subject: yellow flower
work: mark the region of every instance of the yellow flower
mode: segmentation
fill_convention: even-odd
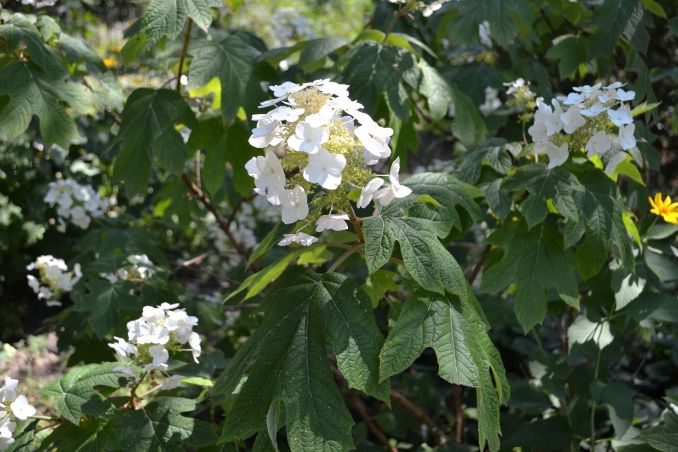
[[[108,57],[103,59],[103,62],[106,67],[109,68],[115,67],[117,64],[116,58]]]
[[[654,199],[651,197],[648,198],[649,202],[652,207],[650,212],[663,218],[667,223],[678,224],[678,202],[671,203],[671,199],[670,195],[663,199],[661,193],[656,193]]]

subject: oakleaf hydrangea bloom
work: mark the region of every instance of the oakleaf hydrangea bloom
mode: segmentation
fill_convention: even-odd
[[[109,206],[108,201],[102,199],[98,193],[89,185],[81,185],[72,179],[65,179],[52,182],[48,185],[48,192],[43,200],[51,206],[56,206],[60,224],[65,227],[67,221],[83,229],[88,229],[92,218],[98,218],[104,215]]]
[[[9,377],[5,377],[4,385],[0,387],[0,450],[6,450],[14,441],[13,434],[16,427],[16,420],[25,420],[36,414],[36,409],[28,401],[27,396],[17,394],[18,380]]]
[[[141,366],[146,371],[167,371],[168,367],[167,362],[171,352],[190,351],[196,363],[201,353],[201,344],[200,335],[192,330],[198,323],[198,319],[193,316],[189,316],[184,309],[177,309],[179,304],[164,303],[156,307],[148,306],[144,307],[140,318],[127,323],[128,336],[127,340],[114,336],[115,342],[108,344],[115,352],[122,365],[115,368],[120,372],[129,375],[134,375],[131,365]]]
[[[326,230],[346,230],[351,208],[346,193],[356,188],[362,191],[357,207],[364,208],[375,200],[379,206],[386,206],[395,199],[408,196],[412,191],[399,182],[399,160],[394,161],[388,176],[374,177],[371,167],[392,156],[389,142],[394,130],[381,126],[362,110],[363,105],[349,98],[348,86],[327,80],[318,80],[309,83],[299,84],[287,82],[269,87],[276,99],[263,102],[260,107],[275,107],[266,113],[252,116],[257,123],[249,140],[251,145],[265,150],[263,156],[254,157],[247,162],[246,169],[255,182],[255,191],[274,206],[280,206],[282,219],[285,224],[304,222],[293,234],[286,235],[278,244],[285,246],[295,242],[307,247],[314,242],[313,237],[300,231],[315,222],[316,233]]]
[[[634,91],[625,91],[619,81],[603,87],[600,83],[591,86],[587,85],[574,87],[572,92],[567,95],[552,99],[550,106],[537,98],[537,109],[534,115],[534,121],[528,131],[534,143],[534,154],[539,155],[547,155],[549,160],[548,169],[554,168],[566,162],[570,152],[584,150],[589,157],[598,156],[605,164],[605,171],[608,175],[613,173],[618,165],[626,159],[626,152],[636,147],[635,130],[631,108],[628,103],[636,97]]]
[[[156,270],[154,264],[144,253],[143,255],[129,255],[126,260],[127,265],[118,269],[113,273],[109,273],[102,276],[106,279],[113,284],[121,280],[125,281],[142,282],[152,277]]]
[[[39,257],[25,268],[29,271],[37,271],[40,276],[27,275],[28,284],[38,296],[38,299],[45,300],[47,306],[61,306],[60,299],[63,293],[70,292],[82,276],[80,265],[76,263],[70,272],[64,260],[56,258],[50,255],[44,255]]]

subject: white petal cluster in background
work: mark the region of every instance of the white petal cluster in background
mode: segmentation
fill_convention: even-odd
[[[70,292],[82,276],[80,264],[76,263],[70,272],[64,260],[48,255],[44,255],[39,257],[25,268],[29,271],[37,271],[39,277],[29,274],[27,277],[28,284],[38,296],[38,299],[45,300],[47,306],[61,306],[60,299],[63,293]]]
[[[280,8],[275,13],[271,19],[271,24],[276,42],[276,44],[281,46],[288,45],[294,40],[302,40],[314,38],[315,34],[308,18],[292,8]]]
[[[0,450],[6,450],[14,441],[13,434],[16,427],[16,420],[25,420],[36,414],[36,409],[28,401],[27,396],[17,394],[18,380],[9,377],[5,377],[4,385],[0,387]]]
[[[387,180],[373,174],[371,167],[392,156],[389,141],[394,130],[381,126],[362,110],[361,104],[349,98],[348,86],[325,79],[303,84],[287,82],[269,87],[276,98],[262,103],[261,107],[276,107],[266,113],[252,116],[257,123],[249,140],[252,146],[265,149],[264,155],[252,158],[246,165],[247,172],[255,181],[255,191],[274,206],[280,206],[282,219],[286,225],[305,220],[305,224],[294,233],[286,236],[279,245],[298,243],[307,246],[314,242],[314,237],[300,231],[314,222],[316,231],[346,229],[350,206],[345,193],[355,188],[362,191],[358,207],[366,207],[375,199],[380,206],[387,206],[393,199],[408,196],[412,191],[399,182],[399,158],[393,162]],[[314,195],[310,206],[308,200],[310,194]]]
[[[92,218],[98,218],[104,215],[109,206],[108,201],[104,199],[89,185],[81,185],[72,179],[64,179],[49,183],[48,188],[48,192],[43,200],[51,206],[56,206],[60,224],[65,228],[67,221],[83,229],[88,229]]]
[[[253,250],[258,244],[254,231],[258,222],[271,222],[271,206],[266,201],[262,199],[258,202],[256,197],[255,201],[261,208],[261,210],[254,208],[250,203],[243,203],[240,207],[235,217],[229,226],[229,231],[238,243],[247,251]],[[226,264],[230,269],[242,265],[242,260],[226,234],[217,222],[213,214],[209,213],[204,219],[211,240],[221,256],[225,258]]]
[[[126,265],[117,269],[114,273],[110,273],[101,275],[106,279],[113,284],[119,281],[143,282],[152,277],[156,270],[155,266],[146,254],[141,255],[131,255],[126,258]]]
[[[484,116],[488,116],[502,106],[502,103],[498,96],[498,90],[488,85],[485,89],[485,99],[484,103],[479,106],[479,109]]]
[[[603,87],[600,83],[593,86],[588,85],[576,87],[566,96],[560,96],[548,105],[538,98],[533,125],[527,130],[534,142],[534,151],[536,155],[547,155],[549,159],[548,167],[552,168],[564,164],[571,151],[585,150],[589,158],[596,154],[605,164],[605,173],[612,174],[618,165],[626,159],[626,151],[636,148],[636,140],[634,136],[635,127],[629,102],[635,98],[634,91],[624,91],[622,83],[616,82]]]
[[[165,372],[168,368],[167,362],[171,352],[190,351],[196,363],[201,353],[201,342],[199,334],[192,329],[198,324],[198,317],[189,316],[184,309],[177,309],[179,304],[163,303],[156,307],[148,306],[144,307],[140,318],[127,323],[128,336],[127,340],[114,336],[115,342],[108,344],[115,352],[121,364],[115,369],[130,376],[134,376],[133,365],[140,366],[146,371],[157,370]]]

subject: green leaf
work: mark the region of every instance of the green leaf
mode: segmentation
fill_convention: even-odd
[[[624,34],[631,40],[634,34],[644,29],[640,25],[645,10],[639,0],[605,0],[605,3],[595,11],[593,23],[597,28],[591,39],[591,44],[592,56],[599,57],[605,57],[610,55],[611,50],[616,47],[618,39]]]
[[[349,42],[346,38],[340,37],[328,37],[326,38],[320,38],[307,41],[299,57],[299,65],[304,66],[318,61],[324,58],[331,53],[344,46]]]
[[[364,41],[352,49],[346,56],[348,63],[344,69],[342,78],[344,82],[350,84],[351,97],[364,104],[366,112],[373,115],[377,113],[382,94],[385,93],[386,100],[393,111],[403,122],[409,118],[409,101],[406,95],[403,81],[413,86],[418,76],[418,69],[414,57],[405,49],[399,47],[378,44],[370,41]]]
[[[14,441],[4,450],[7,452],[31,452],[36,450],[38,444],[42,445],[36,438],[36,431],[39,420],[34,420],[21,431],[21,433],[15,432],[13,433],[14,437]]]
[[[578,291],[574,263],[570,254],[564,251],[562,237],[553,225],[544,222],[529,230],[524,221],[511,221],[496,231],[489,237],[488,242],[504,249],[504,254],[500,261],[488,267],[482,276],[481,291],[489,293],[497,292],[512,284],[516,285],[515,306],[516,315],[524,331],[528,331],[534,326],[542,322],[545,316],[550,289],[554,289],[561,298],[573,307],[578,307]]]
[[[664,19],[668,18],[666,13],[663,7],[655,0],[641,0],[646,9],[650,11],[651,13],[660,17]]]
[[[365,255],[369,273],[373,273],[385,265],[393,254],[395,243],[398,241],[406,270],[419,285],[437,293],[443,294],[447,291],[460,296],[463,300],[466,296],[465,278],[457,262],[441,243],[439,239],[448,236],[453,226],[461,230],[461,220],[456,207],[461,206],[475,218],[479,218],[479,209],[463,185],[452,176],[442,174],[422,173],[409,178],[404,184],[413,190],[413,195],[393,202],[383,209],[381,215],[369,217],[363,222],[363,232],[365,236]],[[418,202],[418,197],[425,194],[432,197],[443,209],[427,203]]]
[[[48,448],[49,445],[55,450],[66,450],[74,452],[95,452],[107,450],[119,450],[119,443],[109,419],[103,419],[89,418],[84,421],[78,426],[66,423],[59,425],[41,444],[42,450],[53,450]]]
[[[47,146],[54,143],[65,148],[69,146],[78,133],[74,118],[74,110],[82,113],[91,112],[92,105],[90,96],[83,86],[69,80],[67,75],[58,67],[49,66],[43,69],[32,62],[16,60],[0,68],[0,136],[4,135],[8,139],[15,139],[27,129],[33,116],[38,116],[40,133]]]
[[[631,247],[631,240],[628,235],[622,217],[624,204],[616,184],[609,179],[603,172],[596,170],[590,170],[578,178],[584,187],[584,191],[576,191],[574,195],[579,216],[583,221],[586,232],[583,240],[577,247],[575,256],[579,270],[584,279],[588,279],[597,273],[604,263],[612,256],[622,261],[622,267],[629,272],[633,267],[633,257]]]
[[[375,323],[370,301],[360,289],[349,279],[342,277],[334,280],[327,279],[324,286],[330,296],[326,297],[325,303],[328,310],[327,325],[328,340],[336,356],[338,368],[345,377],[351,388],[357,389],[367,394],[384,401],[388,401],[390,385],[386,382],[378,383],[376,376],[378,372],[378,358],[383,340],[380,332]]]
[[[40,67],[46,71],[58,71],[62,73],[66,72],[65,68],[61,65],[43,42],[40,32],[32,22],[25,16],[21,14],[14,14],[9,16],[9,20],[5,21],[5,17],[3,17],[3,22],[0,26],[0,38],[3,43],[3,53],[11,54],[25,46],[25,50],[30,56],[31,62]]]
[[[181,413],[192,412],[197,408],[197,400],[175,397],[155,397],[150,403],[138,409],[126,413],[115,421],[115,428],[116,442],[125,449],[148,452],[172,451],[189,450],[185,446],[199,447],[213,444],[217,438],[210,424],[196,418],[185,416]]]
[[[112,284],[108,281],[96,280],[87,283],[88,294],[83,296],[82,300],[74,303],[73,310],[80,312],[86,312],[90,313],[89,319],[92,328],[99,338],[102,338],[116,327],[122,319],[118,315],[119,310],[133,310],[141,307],[136,297],[130,294],[133,288],[132,284],[126,281],[122,281]]]
[[[667,452],[674,451],[677,443],[678,445],[678,415],[668,410],[661,424],[642,431],[638,438],[645,441],[656,450]]]
[[[452,130],[455,136],[459,138],[463,143],[468,145],[482,142],[485,138],[487,133],[487,128],[483,119],[477,107],[470,98],[457,88],[452,89],[454,98],[455,112],[455,118],[452,126]]]
[[[454,95],[449,84],[434,67],[431,66],[423,59],[418,62],[421,73],[421,77],[418,90],[426,97],[432,120],[439,120],[446,116],[450,107],[454,104]]]
[[[439,365],[438,374],[448,382],[476,388],[479,414],[480,445],[482,450],[486,441],[491,451],[498,451],[500,430],[499,419],[499,405],[508,403],[510,389],[499,353],[490,340],[483,320],[471,303],[461,301],[455,297],[420,291],[406,301],[397,320],[390,331],[380,355],[380,379],[384,380],[407,369],[426,348],[431,347],[436,353]],[[468,298],[474,298],[469,288]]]
[[[376,326],[369,302],[351,278],[334,273],[320,275],[304,269],[296,269],[278,282],[262,305],[265,314],[263,323],[236,356],[215,386],[213,393],[228,396],[234,391],[249,369],[249,376],[238,392],[224,424],[221,441],[246,438],[258,432],[266,432],[266,420],[272,402],[279,398],[284,402],[287,437],[291,450],[309,451],[324,450],[346,450],[354,447],[351,433],[352,419],[337,388],[328,363],[326,345],[330,347],[337,357],[337,365],[350,386],[384,399],[389,387],[378,382],[378,352],[383,339]]]
[[[510,191],[527,190],[530,194],[521,205],[522,212],[527,222],[529,229],[544,221],[548,213],[547,201],[551,200],[561,215],[573,222],[579,222],[579,217],[574,194],[584,192],[584,187],[570,172],[560,167],[549,169],[543,164],[531,164],[520,168],[502,184],[502,188]]]
[[[461,164],[456,172],[462,181],[473,184],[477,182],[480,176],[483,165],[487,165],[500,174],[505,175],[512,164],[511,158],[507,148],[507,144],[506,140],[499,138],[494,138],[488,140],[464,154]]]
[[[554,61],[558,61],[558,68],[561,79],[566,79],[572,77],[580,64],[587,63],[587,54],[586,47],[581,38],[571,35],[563,35],[553,40],[553,45],[546,54],[547,59]]]
[[[605,383],[598,381],[594,381],[591,385],[591,392],[594,400],[601,405],[607,405],[611,422],[614,428],[615,433],[618,438],[623,437],[631,425],[634,415],[634,405],[633,398],[634,392],[624,382],[616,381]]]
[[[257,295],[267,287],[272,282],[282,275],[287,268],[303,253],[310,249],[300,247],[286,254],[280,259],[257,272],[247,277],[237,289],[229,294],[225,301],[228,301],[244,291],[248,290],[243,301],[251,298]]]
[[[120,144],[120,150],[115,162],[114,180],[124,180],[127,192],[133,195],[143,193],[151,174],[151,165],[150,152],[152,151],[156,160],[161,167],[173,173],[180,173],[188,156],[187,148],[181,135],[174,126],[182,124],[195,128],[195,118],[189,106],[181,96],[174,91],[166,89],[157,90],[146,88],[134,90],[128,99],[121,115],[122,120],[119,133],[116,139]]]
[[[610,325],[608,321],[596,322],[589,321],[582,313],[571,324],[568,329],[568,341],[571,346],[578,343],[583,344],[589,341],[593,341],[600,350],[611,344],[614,339],[610,329]]]
[[[118,363],[105,363],[103,364],[91,364],[71,369],[64,377],[48,385],[42,389],[43,394],[49,396],[57,406],[61,415],[69,421],[76,425],[80,424],[80,418],[82,413],[100,417],[110,415],[117,410],[112,403],[96,391],[95,387],[104,386],[115,388],[119,387],[118,380],[122,375],[118,372],[112,370]]]
[[[248,106],[252,103],[248,97],[248,86],[259,82],[252,77],[255,64],[260,52],[247,43],[237,35],[232,34],[227,36],[197,42],[191,47],[189,52],[193,58],[188,77],[188,88],[199,88],[209,83],[213,78],[217,77],[221,83],[222,115],[226,121],[233,121],[240,107],[244,105]]]
[[[152,0],[141,17],[141,30],[154,42],[159,40],[164,37],[175,38],[181,33],[188,18],[192,19],[199,27],[206,32],[212,21],[212,16],[210,11],[210,7],[218,7],[224,3],[219,0]]]
[[[519,15],[524,19],[530,19],[531,15],[526,2],[519,0],[485,0],[481,2],[474,0],[461,0],[458,5],[459,11],[452,21],[449,30],[449,35],[453,37],[454,42],[459,42],[467,44],[478,42],[478,27],[483,21],[488,21],[491,29],[492,38],[504,47],[512,43],[517,30],[517,21],[514,16]],[[526,20],[527,24],[531,21]]]

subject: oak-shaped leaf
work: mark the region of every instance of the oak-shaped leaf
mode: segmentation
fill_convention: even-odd
[[[489,338],[487,328],[471,289],[467,287],[467,301],[461,301],[459,297],[423,291],[417,292],[405,302],[399,316],[391,329],[380,354],[380,378],[385,379],[407,369],[421,354],[427,348],[433,348],[438,360],[440,377],[449,382],[474,388],[477,396],[480,447],[484,448],[486,441],[491,451],[498,450],[500,433],[499,406],[508,402],[510,391],[501,357]]]
[[[351,387],[382,400],[388,400],[389,383],[378,381],[378,355],[383,339],[376,325],[369,300],[352,279],[336,273],[317,274],[309,270],[297,268],[287,274],[272,287],[262,306],[265,315],[263,323],[235,356],[213,389],[212,396],[234,398],[232,405],[226,416],[221,441],[247,438],[254,434],[267,431],[267,418],[271,405],[280,399],[284,406],[284,418],[280,423],[285,425],[288,442],[292,450],[308,451],[325,450],[345,450],[353,448],[351,430],[353,420],[336,385],[327,355],[327,345],[336,357],[338,369]],[[237,388],[247,374],[247,379],[236,393]]]
[[[555,291],[559,297],[572,306],[578,307],[578,290],[574,260],[570,254],[564,250],[562,237],[554,225],[549,222],[541,223],[530,230],[524,221],[518,219],[506,223],[489,237],[488,242],[503,249],[504,253],[501,259],[487,268],[483,274],[480,288],[482,292],[493,293],[498,292],[511,285],[515,285],[515,312],[519,322],[525,331],[542,322],[545,316],[551,290]]]

